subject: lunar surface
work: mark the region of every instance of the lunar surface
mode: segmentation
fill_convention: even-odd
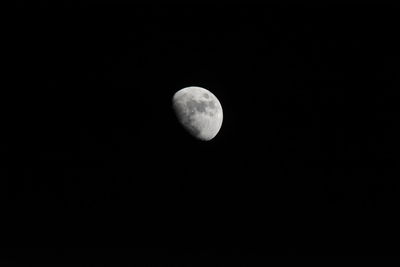
[[[181,124],[192,136],[204,141],[208,141],[214,138],[220,130],[223,119],[223,115],[222,106],[216,96],[206,89],[194,86],[190,86],[182,89],[175,93],[172,99],[173,108],[178,119]]]

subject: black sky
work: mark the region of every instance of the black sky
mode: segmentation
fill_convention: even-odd
[[[323,7],[226,5],[98,5],[82,10],[72,5],[66,10],[18,8],[11,29],[10,47],[12,83],[5,98],[4,124],[6,156],[2,190],[11,225],[19,224],[19,233],[34,234],[40,229],[42,235],[55,237],[54,247],[103,247],[95,254],[74,250],[78,256],[93,255],[111,260],[116,255],[129,261],[130,247],[141,236],[157,246],[151,237],[174,236],[168,246],[184,236],[196,244],[195,236],[205,234],[213,236],[226,235],[233,239],[248,238],[256,243],[262,235],[268,236],[260,245],[271,248],[285,259],[295,259],[311,248],[319,250],[318,255],[331,255],[336,248],[351,247],[349,233],[356,232],[366,239],[372,238],[394,222],[394,213],[399,199],[398,168],[399,133],[397,103],[399,92],[398,64],[399,60],[395,10],[389,6],[329,6]],[[210,142],[197,141],[186,133],[177,122],[171,108],[171,98],[176,91],[191,84],[207,88],[219,98],[224,110],[224,120],[220,133]],[[232,264],[253,259],[253,263],[277,254],[260,249],[237,253],[224,247],[223,252],[195,250],[182,252],[162,250],[139,252],[165,266],[185,254],[178,264],[206,262],[217,254],[219,263],[229,258]],[[30,256],[47,254],[38,250],[24,249]],[[125,247],[114,255],[104,247]],[[10,258],[16,261],[22,256],[13,248]],[[22,240],[16,247],[28,246]],[[365,237],[363,227],[371,229]]]

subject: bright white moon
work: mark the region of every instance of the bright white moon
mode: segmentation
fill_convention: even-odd
[[[216,96],[206,89],[195,86],[191,86],[182,89],[175,93],[172,99],[173,107],[179,121],[188,132],[193,136],[204,141],[208,141],[214,138],[220,130],[223,119],[223,115],[222,106]]]

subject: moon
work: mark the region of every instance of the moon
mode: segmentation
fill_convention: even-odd
[[[223,112],[222,107],[217,97],[208,90],[201,87],[193,86],[189,86],[177,91],[172,98],[172,103],[176,116],[180,123],[191,135],[200,140],[204,141],[208,141],[214,138],[218,133],[222,125],[223,117]]]

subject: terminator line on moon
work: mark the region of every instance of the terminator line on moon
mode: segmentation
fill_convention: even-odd
[[[208,141],[214,138],[220,130],[223,119],[223,115],[222,106],[216,96],[206,89],[195,86],[191,86],[182,89],[175,93],[172,99],[173,108],[178,119],[182,126],[193,136],[204,141]]]

